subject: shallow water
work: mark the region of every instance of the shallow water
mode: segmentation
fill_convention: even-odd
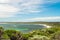
[[[0,24],[0,26],[4,28],[5,30],[9,30],[7,29],[11,30],[15,30],[23,32],[27,32],[38,29],[45,28],[45,26],[36,24]]]

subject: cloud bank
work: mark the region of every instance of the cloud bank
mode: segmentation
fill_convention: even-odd
[[[47,22],[51,21],[52,22],[60,20],[60,17],[39,17],[35,18],[27,19],[27,23],[29,21],[33,22],[34,21],[49,21]]]
[[[47,8],[44,7],[43,4],[51,4],[55,3],[60,2],[60,0],[0,0],[0,18],[6,18],[15,17],[19,17],[15,15],[17,15],[22,16],[19,14],[24,14],[22,15],[26,14],[30,14],[35,13],[33,14],[37,13],[35,14],[40,13],[47,9]],[[56,19],[60,20],[60,17],[44,17],[42,18],[36,18],[28,19],[26,20],[35,21],[40,21],[53,20],[58,20]],[[20,19],[19,18],[19,20],[20,20]]]

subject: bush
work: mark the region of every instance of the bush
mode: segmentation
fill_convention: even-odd
[[[8,35],[4,33],[1,37],[1,40],[10,40],[9,36]]]
[[[22,36],[20,32],[13,30],[7,30],[5,31],[10,38],[10,40],[22,40]]]
[[[34,36],[29,38],[28,40],[49,40],[49,38],[45,36],[38,35],[34,35]]]
[[[51,38],[51,40],[60,40],[60,31],[55,33],[54,33]]]

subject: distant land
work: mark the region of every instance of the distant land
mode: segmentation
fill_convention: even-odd
[[[0,24],[44,24],[52,26],[55,26],[60,27],[60,22],[0,22]]]
[[[1,23],[60,23],[60,22],[0,22]]]

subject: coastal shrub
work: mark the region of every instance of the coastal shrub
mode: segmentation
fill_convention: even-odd
[[[51,38],[51,40],[60,40],[60,31],[55,33],[54,33]]]
[[[26,33],[21,33],[20,31],[12,30],[4,30],[4,28],[2,27],[0,27],[0,40],[60,40],[60,28],[59,27],[55,27],[42,29],[34,30],[30,32],[25,34]]]
[[[6,34],[5,33],[1,36],[1,40],[10,40],[10,37]]]
[[[49,40],[49,38],[47,36],[35,35],[34,36],[29,38],[28,40]]]
[[[0,40],[1,38],[1,37],[4,31],[3,27],[0,27]]]
[[[28,34],[29,33],[25,34],[22,35],[23,39],[24,40],[29,40],[27,39],[31,36]]]
[[[10,38],[10,40],[22,40],[22,36],[21,33],[15,30],[7,30],[5,31]]]

